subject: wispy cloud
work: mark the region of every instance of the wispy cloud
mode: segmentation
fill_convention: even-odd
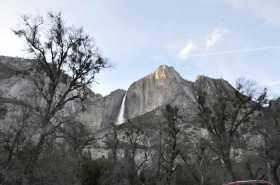
[[[188,44],[182,49],[181,50],[179,54],[179,57],[178,58],[182,60],[186,59],[196,48],[197,47],[196,44],[195,44],[192,42],[188,42]]]
[[[181,60],[185,60],[186,59],[190,56],[196,56],[192,54],[197,50],[200,51],[204,51],[204,54],[207,54],[208,50],[212,48],[218,44],[216,43],[219,43],[227,32],[228,32],[227,29],[221,28],[217,28],[219,29],[216,29],[205,36],[202,36],[203,39],[196,40],[195,42],[191,41],[188,42],[180,51],[177,58]]]
[[[220,43],[228,32],[228,30],[224,28],[217,28],[209,34],[203,37],[204,39],[197,40],[196,42],[189,42],[184,48],[180,50],[178,58],[177,56],[176,58],[180,60],[184,60],[188,58],[200,57],[207,56],[218,55],[234,53],[250,52],[257,51],[265,50],[278,49],[280,48],[280,45],[269,46],[240,49],[223,51],[213,52],[207,52],[212,48],[213,48],[219,43]],[[239,3],[239,0],[235,0],[238,1]]]
[[[188,58],[199,57],[204,56],[219,55],[223,54],[238,53],[247,52],[254,51],[267,50],[280,48],[280,44],[279,46],[271,46],[267,47],[251,48],[241,50],[237,50],[223,51],[219,52],[205,53],[202,54],[201,52],[201,54],[189,55]]]
[[[225,29],[217,29],[215,30],[208,35],[206,36],[205,41],[205,52],[206,52],[211,48],[215,46],[220,40],[221,42],[222,37],[227,33],[227,30]]]

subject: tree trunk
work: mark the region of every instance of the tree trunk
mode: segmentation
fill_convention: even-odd
[[[205,184],[204,179],[204,177],[202,165],[202,161],[201,159],[199,166],[199,171],[200,183],[198,184],[203,185]]]
[[[277,174],[278,167],[277,163],[276,165],[274,165],[269,162],[267,162],[267,166],[269,179],[274,185],[280,185],[279,178]]]
[[[226,181],[228,182],[232,182],[236,180],[235,174],[233,170],[231,162],[229,158],[230,157],[225,157],[223,160],[224,163],[226,168]]]
[[[28,160],[24,170],[24,176],[23,185],[27,185],[40,183],[39,182],[39,178],[38,180],[36,176],[34,173],[35,168],[38,164],[38,162],[40,155],[43,150],[43,148],[45,141],[45,135],[43,134],[41,134],[38,142],[35,149],[34,150]]]
[[[137,173],[129,172],[128,174],[129,184],[132,185],[138,185],[139,184],[138,181],[137,177]]]
[[[173,171],[174,161],[172,157],[172,155],[169,161],[169,165],[168,165],[165,177],[165,183],[163,184],[167,185],[170,185],[171,183],[171,179]]]
[[[233,169],[231,163],[231,161],[228,165],[227,163],[227,172],[228,180],[231,181],[235,181],[236,180],[235,175],[234,171],[233,173]]]
[[[168,171],[170,172],[166,173],[165,182],[164,184],[166,185],[170,185],[171,184],[171,180],[172,172]]]

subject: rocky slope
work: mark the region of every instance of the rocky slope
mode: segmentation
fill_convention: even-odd
[[[192,82],[184,79],[175,71],[173,67],[162,65],[152,73],[141,79],[135,82],[128,88],[127,92],[124,115],[126,119],[131,119],[154,110],[167,104],[175,105],[185,110],[190,113],[195,113],[197,106],[197,91],[202,88],[210,96],[215,96],[217,93],[217,89],[222,87],[223,91],[230,93],[234,92],[233,88],[227,81],[220,79],[213,79],[203,76],[198,76],[195,82]],[[96,130],[106,127],[112,123],[116,122],[120,109],[123,98],[126,92],[125,90],[116,90],[104,97],[99,94],[95,94],[88,89],[88,99],[83,104],[83,106],[73,102],[67,105],[68,109],[77,114],[77,119],[85,124],[89,129]],[[28,60],[17,58],[6,57],[0,56],[0,94],[2,99],[8,99],[12,101],[19,99],[25,99],[36,89],[28,79],[16,76],[16,71],[26,69],[32,66],[32,60]]]
[[[17,75],[17,72],[28,69],[33,67],[33,61],[24,59],[0,56],[0,103],[4,104],[7,106],[10,117],[6,116],[6,119],[12,119],[14,110],[14,105],[21,101],[25,101],[30,100],[29,102],[33,102],[35,92],[36,88],[30,80],[30,79]],[[87,89],[88,97],[83,103],[83,105],[79,104],[81,103],[71,102],[67,103],[65,113],[72,114],[76,116],[78,121],[80,121],[86,125],[89,129],[96,130],[100,129],[101,125],[107,126],[110,123],[115,123],[117,118],[120,105],[125,92],[124,90],[117,90],[112,92],[108,96],[104,97],[99,94],[95,94],[89,89]],[[3,125],[0,125],[0,129],[4,127]]]
[[[133,83],[129,88],[127,94],[126,106],[125,113],[125,117],[130,118],[142,115],[164,105],[168,104],[175,105],[180,108],[181,108],[190,113],[194,113],[197,108],[197,92],[202,89],[208,96],[215,97],[218,93],[218,89],[222,89],[225,93],[229,94],[234,92],[234,88],[226,81],[222,79],[214,79],[204,76],[197,76],[195,83],[184,79],[175,71],[173,67],[169,67],[165,65],[162,65],[151,74]]]

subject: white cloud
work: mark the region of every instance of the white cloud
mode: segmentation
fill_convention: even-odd
[[[186,44],[185,47],[180,50],[178,58],[182,60],[186,59],[189,57],[193,57],[207,55],[207,51],[211,48],[213,48],[217,43],[221,41],[225,34],[228,32],[227,29],[219,28],[217,29],[216,29],[209,34],[200,38],[204,38],[202,39],[201,39],[194,41],[196,42],[191,41]],[[193,54],[194,51],[197,51],[201,53],[199,54]],[[204,50],[204,54],[203,52]]]
[[[196,48],[197,47],[196,44],[192,43],[194,42],[190,42],[182,49],[181,50],[179,54],[179,57],[177,58],[184,60],[182,59],[186,59]]]
[[[207,36],[205,40],[205,48],[206,52],[211,48],[215,46],[222,38],[227,32],[227,30],[225,29],[217,29],[215,30],[211,33],[208,35]]]

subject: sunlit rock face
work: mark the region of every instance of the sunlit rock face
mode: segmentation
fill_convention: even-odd
[[[179,107],[188,107],[192,108],[196,106],[196,99],[194,85],[192,82],[185,80],[175,71],[173,67],[169,67],[165,65],[162,65],[151,74],[135,82],[129,87],[127,95],[126,108],[127,106],[125,113],[128,118],[132,118],[136,116],[141,115],[145,113],[153,110],[158,107],[163,106],[167,104],[176,105]]]
[[[167,104],[170,104],[184,110],[188,114],[193,115],[196,113],[198,105],[197,102],[197,95],[198,91],[202,90],[209,96],[213,98],[206,98],[214,101],[217,96],[219,91],[218,89],[222,89],[222,91],[229,95],[235,92],[235,89],[226,81],[222,79],[214,79],[201,75],[197,77],[195,83],[184,79],[175,71],[173,67],[162,65],[149,75],[133,83],[129,88],[127,94],[126,106],[125,113],[126,118],[132,118],[154,110]]]

